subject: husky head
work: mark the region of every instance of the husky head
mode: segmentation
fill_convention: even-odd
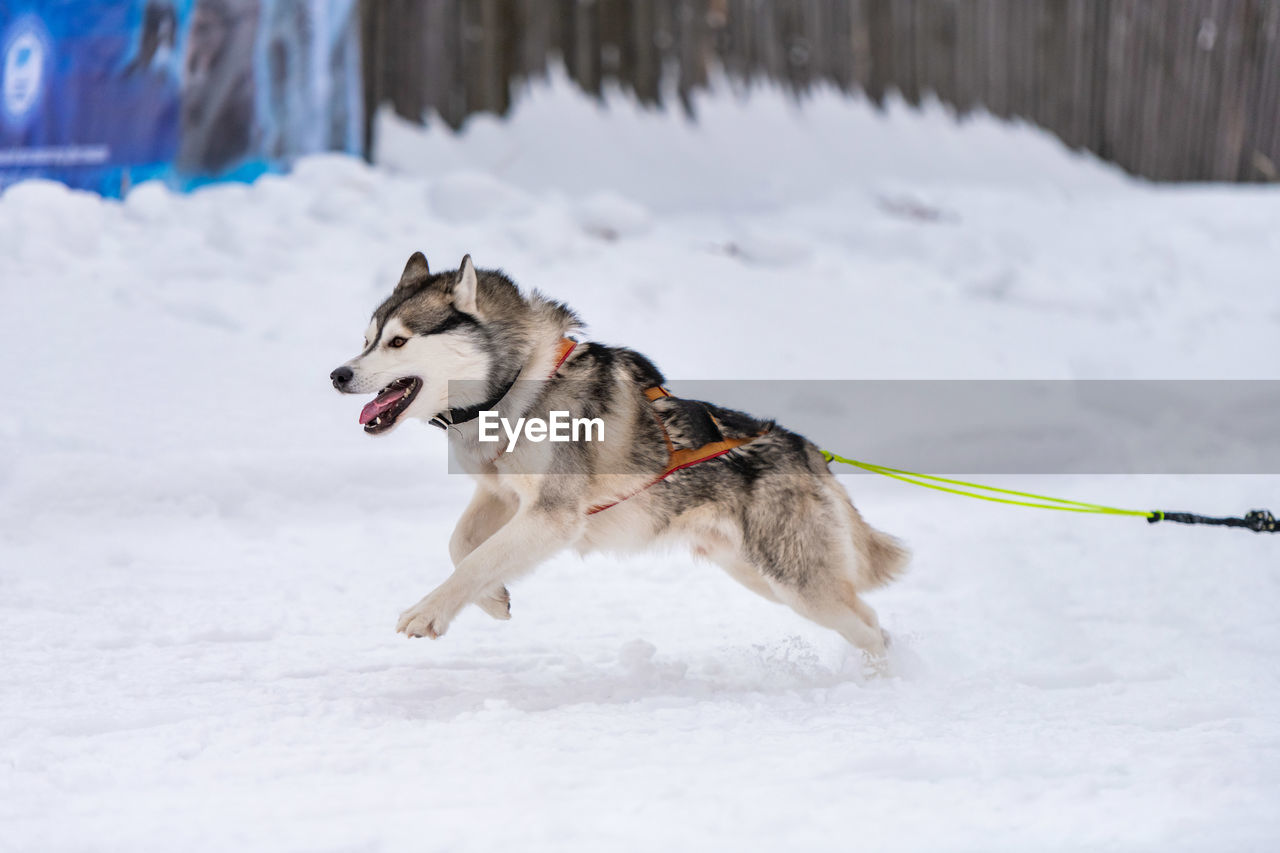
[[[523,305],[516,287],[498,273],[484,273],[479,277],[468,254],[458,270],[432,275],[425,257],[420,251],[411,256],[393,293],[376,310],[365,332],[363,352],[330,373],[334,387],[342,393],[377,394],[361,411],[360,422],[368,434],[385,434],[407,417],[429,419],[452,406],[476,404],[484,399],[450,401],[449,386],[450,380],[483,380],[467,384],[483,390],[494,383],[497,364],[512,346],[519,346],[518,336],[494,334],[502,327],[486,315],[500,312],[513,299]]]

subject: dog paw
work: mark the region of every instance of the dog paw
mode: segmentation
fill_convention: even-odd
[[[412,638],[424,637],[436,639],[444,635],[452,618],[453,612],[441,606],[434,596],[428,596],[417,604],[402,613],[397,624],[397,633],[403,633]]]
[[[477,606],[494,619],[507,620],[511,619],[510,602],[510,595],[505,586],[499,586],[496,590],[488,592],[476,602]]]

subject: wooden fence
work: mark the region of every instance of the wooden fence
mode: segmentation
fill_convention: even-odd
[[[694,92],[705,87],[716,68],[737,84],[774,80],[800,96],[818,84],[864,93],[879,105],[891,89],[914,105],[931,92],[961,115],[980,108],[1000,117],[1019,117],[1053,131],[1070,147],[1088,149],[1138,175],[1158,180],[1274,181],[1280,178],[1280,0],[635,0],[362,0],[367,115],[386,102],[411,121],[435,112],[454,128],[478,110],[503,114],[511,107],[513,87],[559,60],[583,91],[598,97],[608,81],[652,106],[673,95],[690,116],[695,112]]]

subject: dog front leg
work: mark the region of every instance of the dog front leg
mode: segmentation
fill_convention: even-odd
[[[537,564],[571,544],[583,527],[585,520],[575,507],[570,511],[551,511],[540,509],[520,509],[505,525],[466,556],[444,583],[402,614],[396,630],[411,636],[438,638],[444,634],[453,618],[467,604],[475,601],[488,590],[535,568]]]
[[[512,518],[516,509],[516,502],[479,485],[458,523],[449,541],[449,550],[452,562],[455,568],[481,544],[487,540]],[[498,584],[481,595],[475,603],[491,617],[501,620],[511,619],[509,593],[504,585]]]

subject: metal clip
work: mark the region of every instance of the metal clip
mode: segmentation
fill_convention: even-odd
[[[1256,509],[1248,512],[1244,517],[1247,527],[1256,532],[1277,532],[1277,521],[1273,514],[1269,511],[1264,509]]]

